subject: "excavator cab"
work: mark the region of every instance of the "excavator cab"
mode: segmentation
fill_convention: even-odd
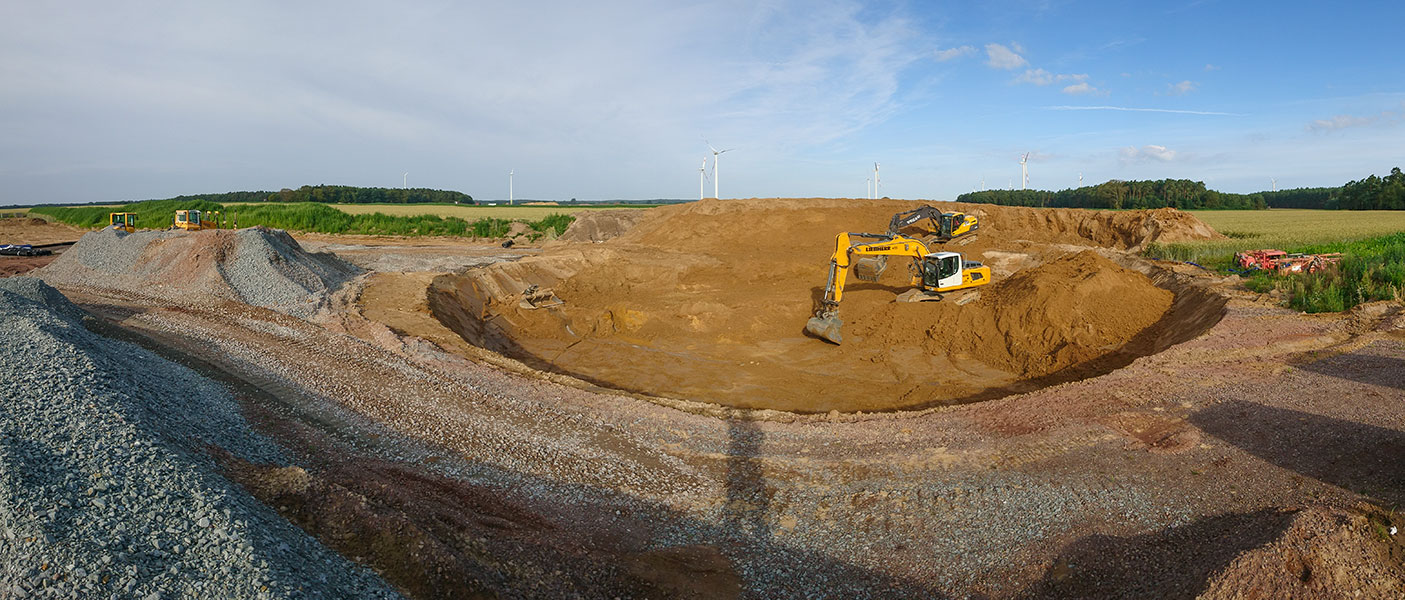
[[[921,286],[925,291],[942,292],[969,287],[973,284],[978,285],[989,280],[988,268],[977,262],[964,260],[961,254],[953,252],[937,252],[923,256]]]
[[[137,219],[137,214],[124,212],[122,213],[109,213],[110,226],[116,229],[120,229],[128,233],[134,233]]]

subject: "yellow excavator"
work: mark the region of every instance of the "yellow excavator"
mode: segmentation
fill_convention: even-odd
[[[116,229],[121,229],[128,233],[134,233],[137,219],[136,213],[121,212],[123,213],[109,213],[110,226]]]
[[[981,227],[976,216],[958,212],[942,212],[938,209],[929,205],[925,205],[913,210],[895,214],[891,220],[888,231],[888,236],[897,236],[917,230],[924,236],[931,236],[928,243],[944,243],[958,237],[974,234]]]
[[[946,293],[988,284],[991,280],[990,268],[974,261],[965,261],[962,254],[954,252],[931,252],[923,242],[909,237],[847,232],[837,235],[836,250],[831,259],[828,279],[823,298],[813,317],[808,320],[805,331],[814,336],[837,345],[843,340],[840,331],[842,323],[837,314],[850,268],[854,267],[854,276],[864,281],[877,281],[886,266],[887,256],[903,256],[913,258],[910,267],[915,294],[904,294],[906,301],[938,301]],[[870,238],[876,240],[869,242],[855,242],[853,238]]]

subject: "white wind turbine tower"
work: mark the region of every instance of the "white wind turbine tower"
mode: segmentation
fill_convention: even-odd
[[[865,182],[866,184],[866,190],[867,198],[872,199],[873,196],[872,191],[872,178],[866,178]]]
[[[1276,192],[1276,178],[1271,178],[1271,186],[1272,184],[1271,190],[1275,192]]]
[[[515,173],[515,169],[509,171],[509,205],[513,205],[514,201],[513,184],[513,177]]]
[[[705,140],[709,148],[713,154],[713,170],[714,192],[714,197],[720,199],[719,190],[720,187],[718,171],[720,153],[721,154],[732,150],[736,148],[725,149],[720,151],[713,147]]]
[[[1027,161],[1029,154],[1028,152],[1023,154],[1019,163],[1022,169],[1022,190],[1027,189],[1028,180]]]
[[[873,180],[874,182],[872,195],[872,199],[877,199],[879,196],[879,188],[881,184],[881,181],[879,173],[879,163],[875,162],[874,167],[874,175]]]
[[[405,172],[402,177],[402,189],[407,189],[407,182],[408,172]]]
[[[1078,181],[1079,187],[1082,187],[1083,179],[1083,175],[1080,171],[1078,178]]]
[[[706,174],[706,170],[707,160],[705,156],[702,160],[701,166],[699,171],[700,175],[700,200],[704,199],[705,196],[704,185]]]

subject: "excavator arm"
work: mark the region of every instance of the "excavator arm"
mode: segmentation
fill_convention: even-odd
[[[904,230],[924,221],[922,235],[930,235],[943,242],[959,236],[979,230],[979,222],[975,216],[957,212],[944,213],[932,206],[925,205],[916,209],[895,214],[891,219],[888,231],[889,236],[900,236]]]
[[[919,261],[928,253],[928,249],[921,241],[908,237],[844,232],[836,237],[836,249],[830,260],[829,273],[823,297],[814,317],[807,322],[806,329],[811,334],[836,344],[841,342],[840,329],[843,323],[836,314],[854,257],[872,257],[907,256]],[[879,239],[872,242],[853,242],[854,237]],[[878,278],[876,272],[872,278]]]

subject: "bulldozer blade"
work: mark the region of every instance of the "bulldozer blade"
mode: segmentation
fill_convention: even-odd
[[[842,326],[842,321],[836,316],[830,316],[828,317],[813,317],[808,320],[805,329],[806,332],[813,336],[837,345],[841,344],[842,338],[840,330]]]

